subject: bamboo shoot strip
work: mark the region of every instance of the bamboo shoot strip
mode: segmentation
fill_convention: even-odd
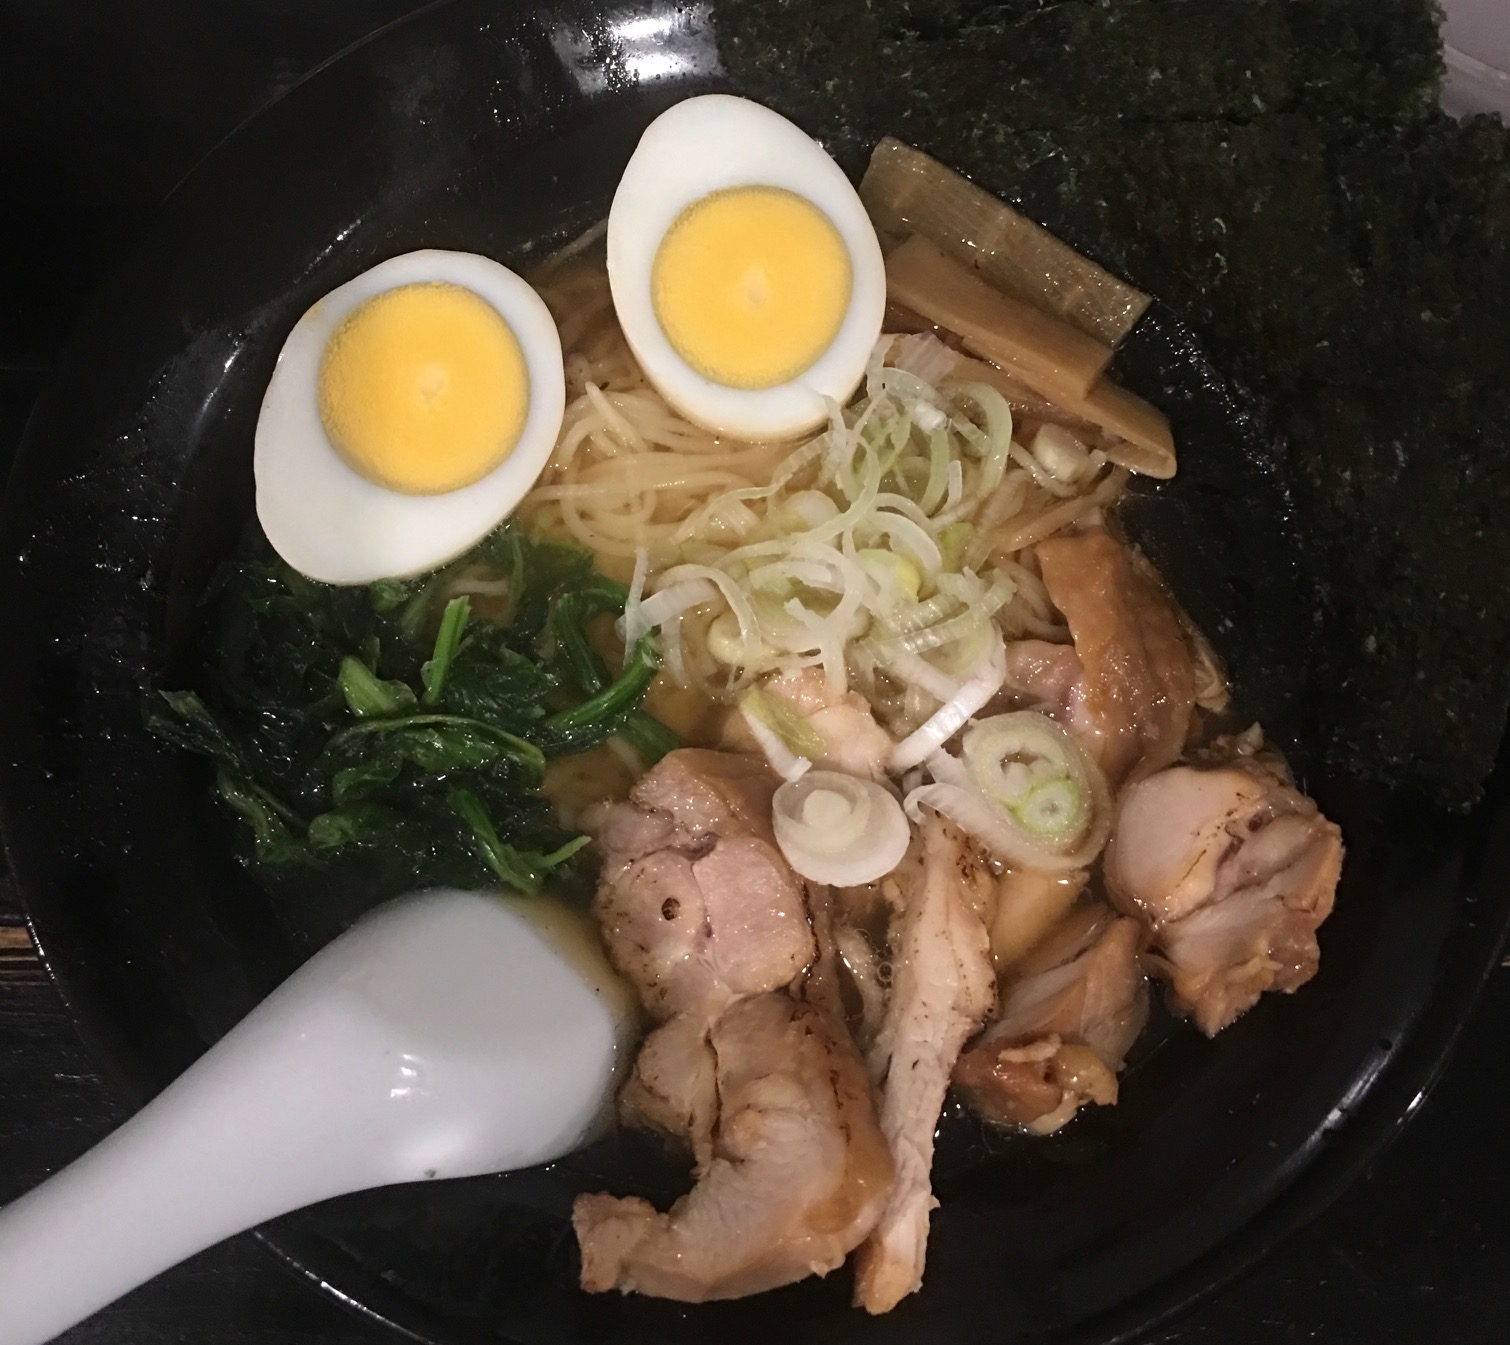
[[[1085,398],[1111,359],[1112,348],[1064,322],[993,288],[974,271],[951,257],[930,240],[914,235],[885,258],[889,301],[910,309],[956,335],[974,353],[999,365],[1056,403]]]
[[[1160,479],[1173,478],[1177,469],[1175,445],[1168,420],[1160,410],[1109,379],[1102,378],[1086,398],[1067,407],[1072,413],[1098,424],[1115,441],[1105,449],[1110,459],[1140,474]]]
[[[885,137],[877,145],[858,191],[877,229],[884,235],[925,237],[974,270],[994,288],[1064,320],[1083,333],[1115,347],[1139,320],[1151,301],[1150,297],[1102,268],[988,192],[932,158],[894,138]]]

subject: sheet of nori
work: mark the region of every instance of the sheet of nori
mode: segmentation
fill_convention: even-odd
[[[1104,0],[1100,3],[900,3],[895,0],[830,0],[819,8],[786,0],[726,0],[717,13],[723,61],[743,86],[813,132],[855,173],[877,137],[890,132],[930,152],[1036,216],[1049,228],[1155,295],[1195,329],[1219,367],[1259,395],[1288,456],[1303,563],[1313,582],[1315,634],[1309,679],[1325,762],[1335,772],[1422,787],[1448,807],[1471,804],[1499,749],[1510,689],[1510,132],[1484,118],[1458,125],[1435,110],[1441,60],[1431,0]]]

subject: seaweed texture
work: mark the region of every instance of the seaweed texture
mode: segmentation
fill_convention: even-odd
[[[878,136],[892,133],[947,161],[1158,298],[1194,329],[1219,366],[1258,395],[1287,455],[1303,564],[1312,581],[1310,689],[1323,761],[1333,773],[1422,787],[1448,807],[1471,804],[1495,759],[1510,698],[1510,378],[1510,132],[1485,118],[1458,124],[1435,110],[1440,66],[1435,4],[1420,0],[1108,0],[1101,4],[830,2],[815,25],[810,7],[783,0],[741,0],[718,11],[724,64],[749,92],[795,118],[855,171]]]

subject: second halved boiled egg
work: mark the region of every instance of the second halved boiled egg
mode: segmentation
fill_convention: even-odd
[[[747,439],[786,438],[819,425],[827,414],[825,398],[843,402],[859,383],[880,330],[885,306],[885,269],[875,232],[853,186],[826,152],[791,122],[761,105],[728,95],[707,95],[682,101],[657,118],[645,132],[621,179],[608,219],[607,260],[615,308],[626,338],[650,382],[687,417],[716,430]]]
[[[266,535],[281,557],[306,576],[332,584],[356,584],[428,571],[463,553],[506,517],[535,481],[553,448],[564,414],[564,375],[557,327],[543,301],[523,279],[491,259],[471,254],[426,249],[389,259],[327,294],[302,316],[286,340],[262,403],[253,446],[257,514]]]

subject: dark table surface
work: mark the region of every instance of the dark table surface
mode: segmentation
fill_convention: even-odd
[[[82,0],[40,6],[31,0],[0,0],[0,464],[8,463],[32,402],[88,296],[127,250],[173,184],[245,117],[350,42],[418,6],[410,0]],[[1510,1146],[1504,1139],[1510,1108],[1510,969],[1492,978],[1446,1072],[1399,1139],[1333,1207],[1244,1276],[1149,1333],[1148,1345],[1264,1345],[1317,1340],[1333,1345],[1510,1342]],[[0,885],[0,1200],[10,1199],[83,1151],[122,1118],[33,950],[13,894]],[[394,1339],[300,1282],[249,1236],[200,1255],[67,1335],[66,1341],[142,1345],[320,1341],[343,1345]]]

